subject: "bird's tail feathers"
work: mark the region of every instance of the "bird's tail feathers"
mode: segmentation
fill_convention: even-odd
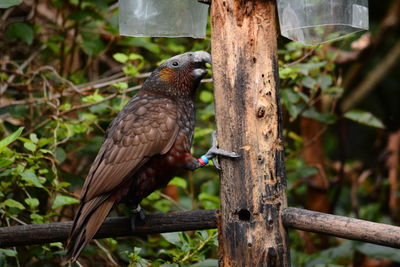
[[[70,262],[76,261],[76,260],[83,249],[92,239],[100,227],[110,211],[113,206],[114,202],[109,196],[99,196],[85,203],[82,203],[80,208],[75,218],[73,226],[68,239],[67,245],[68,251],[66,256],[63,262],[64,264]]]

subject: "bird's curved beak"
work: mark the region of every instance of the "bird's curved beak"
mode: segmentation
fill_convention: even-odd
[[[211,64],[211,56],[208,52],[202,51],[195,51],[197,52],[193,52],[189,55],[192,57],[192,61],[194,66],[194,68],[192,72],[194,76],[196,79],[200,79],[204,77],[207,73],[206,64],[207,63]]]

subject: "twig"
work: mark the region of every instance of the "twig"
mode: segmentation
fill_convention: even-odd
[[[73,90],[69,89],[65,89],[61,94],[54,94],[49,97],[37,98],[25,100],[18,100],[10,102],[4,105],[0,105],[0,108],[11,107],[9,106],[19,105],[36,104],[40,104],[60,98],[66,96],[72,96],[74,91],[79,94],[82,94],[88,91],[95,89],[99,89],[120,82],[124,82],[128,81],[133,77],[119,77],[121,74],[110,76],[113,77],[117,76],[118,78],[109,81],[110,77],[98,80],[99,81],[84,84],[77,86],[73,86],[76,88]],[[140,89],[142,85],[139,85],[126,89],[123,93],[131,92]],[[151,73],[142,73],[144,74],[139,74],[133,78],[139,79],[148,77]],[[200,83],[210,83],[214,79],[210,78],[208,79],[203,79]]]
[[[123,77],[108,81],[103,81],[107,79],[102,79],[100,83],[90,83],[78,86],[75,86],[75,91],[74,89],[72,93],[70,89],[66,89],[60,94],[55,94],[49,97],[37,98],[30,100],[18,100],[10,102],[5,105],[0,106],[0,108],[3,108],[15,105],[34,104],[41,104],[48,101],[52,101],[61,97],[65,96],[69,96],[73,94],[73,92],[77,92],[78,94],[82,94],[90,90],[97,89],[111,85],[118,82],[128,81],[131,78],[127,77]],[[130,92],[138,89],[142,86],[136,86],[124,91],[126,92]],[[148,73],[144,73],[139,75],[133,78],[144,78],[148,76]]]
[[[99,101],[91,103],[79,105],[80,106],[76,106],[68,110],[62,112],[57,115],[57,117],[60,117],[74,111],[85,108],[93,106],[109,100],[117,96],[119,94],[112,94]],[[39,129],[45,125],[52,120],[55,116],[52,117],[47,119],[41,122],[40,124],[33,128],[28,131],[22,135],[24,137],[35,131]]]
[[[159,195],[164,198],[168,200],[172,203],[173,203],[175,207],[182,211],[183,211],[186,209],[175,200],[169,196],[161,192],[158,192]]]
[[[115,261],[111,254],[110,253],[98,240],[94,240],[95,244],[105,253],[107,257],[111,262],[113,264],[116,266],[119,266]]]
[[[39,55],[40,52],[47,47],[46,45],[42,45],[39,49],[35,50],[35,52],[24,62],[17,68],[18,72],[22,72],[28,64]],[[7,90],[8,86],[8,84],[7,83],[12,83],[15,77],[15,75],[11,75],[7,80],[7,82],[6,84],[2,85],[0,88],[0,95],[1,95]]]
[[[387,54],[383,61],[374,68],[359,85],[359,86],[354,89],[348,97],[344,99],[341,105],[341,109],[343,112],[347,111],[356,105],[369,93],[373,90],[376,85],[380,80],[384,78],[388,71],[390,71],[395,64],[399,62],[397,60],[400,56],[400,41],[397,41],[391,50]]]
[[[63,78],[56,70],[54,67],[47,65],[48,66],[43,66],[37,69],[34,73],[35,76],[37,74],[44,70],[48,70],[52,72],[57,78],[63,82],[68,84],[71,88],[69,89],[71,89],[77,93],[80,94],[82,93],[72,82],[67,79]]]
[[[209,241],[217,235],[217,233],[213,233],[215,234],[208,236],[208,238],[200,243],[200,245],[191,253],[186,254],[184,258],[180,261],[183,263],[188,260],[201,250]]]
[[[300,63],[313,54],[316,50],[317,49],[320,47],[320,43],[319,45],[315,46],[312,50],[308,51],[305,55],[295,61],[292,62],[284,65],[284,67],[287,67],[295,65]]]
[[[20,263],[18,257],[15,257],[16,262],[17,266],[18,267],[20,267]],[[8,228],[9,226],[10,228],[10,224],[8,218],[6,220]],[[13,249],[16,254],[18,253],[16,248],[14,245]]]

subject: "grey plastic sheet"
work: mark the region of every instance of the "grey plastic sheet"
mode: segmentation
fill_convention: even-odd
[[[278,0],[278,10],[280,26],[282,35],[292,40],[306,44],[313,45],[339,39],[346,35],[363,30],[368,30],[369,25],[368,8],[368,0]]]

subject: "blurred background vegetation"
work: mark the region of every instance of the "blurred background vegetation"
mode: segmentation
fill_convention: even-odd
[[[210,51],[210,30],[205,40],[185,38],[131,38],[118,36],[118,3],[112,0],[1,0],[0,5],[0,140],[0,226],[7,226],[72,220],[83,181],[97,152],[108,124],[135,93],[149,73],[163,60],[186,51],[203,50]],[[333,43],[310,47],[279,39],[279,56],[289,197],[289,205],[320,211],[396,225],[400,224],[399,196],[400,102],[400,0],[395,0],[370,1],[370,32],[363,32]],[[85,249],[78,263],[84,266],[217,266],[217,230],[184,232],[126,238],[97,240]],[[399,250],[298,231],[290,230],[292,266],[400,266]],[[198,209],[214,209],[219,207],[219,179],[215,168],[209,166],[188,174],[184,177],[176,177],[166,189],[152,194],[142,202],[145,209],[151,213]],[[58,266],[64,254],[61,243],[0,249],[0,266]],[[208,78],[201,86],[197,103],[197,122],[193,153],[200,156],[210,145],[210,133],[215,129],[212,84]],[[127,211],[121,204],[110,216],[126,215]]]

